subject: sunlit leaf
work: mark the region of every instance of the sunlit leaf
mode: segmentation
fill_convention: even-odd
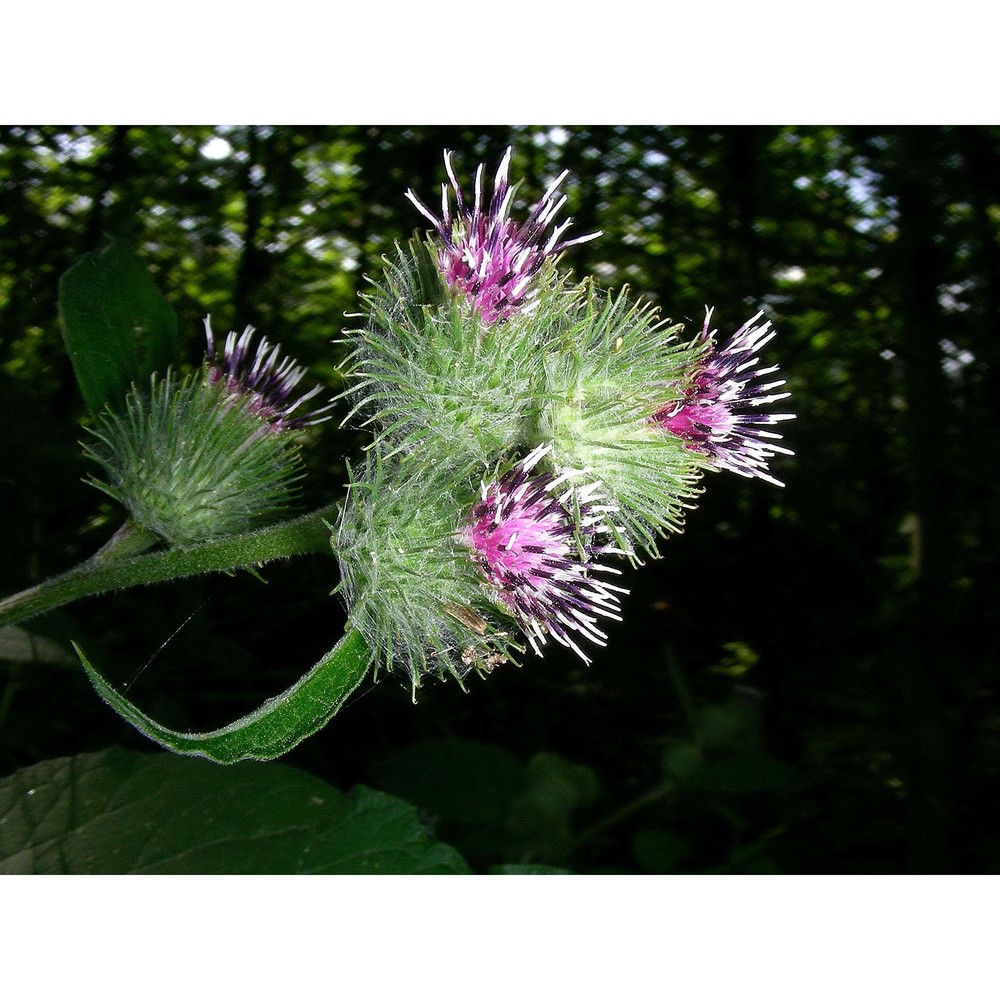
[[[123,401],[131,385],[145,383],[153,372],[165,370],[178,356],[177,319],[172,309],[159,292],[143,262],[125,245],[114,243],[106,249],[89,253],[63,274],[59,283],[59,306],[64,339],[82,395],[90,411],[95,414],[107,404],[115,405]]]
[[[0,660],[22,663],[42,663],[56,665],[76,664],[72,654],[61,644],[51,639],[34,634],[23,628],[14,626],[0,629]]]

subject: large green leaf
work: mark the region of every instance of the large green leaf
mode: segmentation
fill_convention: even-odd
[[[443,836],[453,843],[474,866],[490,867],[492,873],[517,874],[550,873],[569,856],[574,843],[573,812],[592,803],[600,792],[597,777],[591,769],[549,752],[536,753],[526,766],[506,749],[477,741],[448,736],[420,742],[394,753],[377,770],[377,784],[392,793],[412,802],[438,823]],[[531,863],[494,865],[495,858],[531,858]]]
[[[489,874],[496,875],[561,875],[572,874],[568,869],[539,864],[527,864],[511,863],[494,866],[490,869]]]
[[[267,701],[255,711],[225,727],[205,733],[183,733],[163,726],[153,720],[112,687],[91,664],[79,646],[74,646],[90,679],[100,696],[125,719],[146,736],[178,754],[202,757],[218,763],[229,764],[245,760],[270,760],[285,753],[327,724],[363,679],[371,662],[371,655],[363,638],[357,631],[350,631],[307,673],[284,692]]]
[[[432,840],[409,804],[386,794],[358,786],[347,795],[305,773],[286,765],[247,763],[223,769],[204,762],[165,755],[146,755],[116,749],[41,762],[0,781],[0,873],[260,873],[422,873],[467,874],[468,867],[455,849]]]
[[[559,864],[572,852],[575,839],[573,812],[593,803],[599,795],[600,787],[596,774],[590,768],[571,761],[556,753],[541,751],[528,761],[525,790],[512,805],[507,825],[527,855],[545,862]]]
[[[90,411],[95,414],[110,402],[113,406],[122,401],[133,383],[144,384],[152,372],[165,370],[178,356],[177,317],[159,292],[141,259],[125,245],[114,243],[106,249],[89,253],[63,274],[59,283],[59,306],[64,340],[84,399]]]

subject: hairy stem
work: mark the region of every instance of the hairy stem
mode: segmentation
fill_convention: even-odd
[[[336,506],[329,506],[298,518],[271,527],[182,548],[115,559],[117,546],[112,546],[113,540],[91,559],[64,573],[0,601],[0,627],[10,625],[87,596],[184,577],[245,567],[302,554],[328,552],[330,543],[328,522],[335,517]]]

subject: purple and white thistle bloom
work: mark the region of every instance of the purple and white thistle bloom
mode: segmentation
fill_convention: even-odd
[[[761,367],[759,352],[776,334],[769,321],[758,324],[764,312],[759,312],[747,322],[721,347],[716,346],[715,331],[708,331],[713,309],[708,309],[700,341],[706,345],[704,354],[685,388],[684,397],[657,411],[651,419],[654,424],[684,440],[689,448],[707,455],[715,467],[731,471],[747,478],[758,478],[777,486],[784,486],[768,472],[768,461],[777,454],[793,455],[792,451],[776,444],[782,435],[764,428],[795,417],[793,413],[764,413],[759,409],[790,396],[789,392],[772,392],[786,383],[783,379],[761,383],[757,381],[778,372],[778,366]]]
[[[508,147],[495,176],[492,195],[487,206],[484,202],[483,180],[484,165],[480,164],[475,175],[475,196],[471,208],[467,205],[453,168],[452,151],[446,150],[444,156],[446,169],[456,201],[456,215],[452,215],[450,190],[447,184],[442,184],[441,218],[437,217],[411,189],[406,196],[433,226],[442,244],[439,254],[440,268],[448,286],[466,296],[487,325],[531,310],[537,290],[533,288],[533,280],[547,260],[553,259],[569,247],[597,238],[600,232],[565,240],[561,238],[573,220],[567,219],[558,225],[546,236],[546,231],[566,202],[566,196],[556,192],[569,171],[564,171],[553,181],[523,223],[516,223],[509,214],[516,187],[510,184],[508,174],[512,150]]]
[[[593,560],[609,554],[622,554],[621,550],[598,541],[609,508],[600,504],[596,484],[578,489],[567,484],[569,474],[533,473],[534,468],[552,449],[542,444],[502,477],[481,487],[481,495],[468,516],[461,537],[474,553],[483,574],[495,590],[495,596],[518,620],[535,652],[540,654],[549,634],[589,664],[590,660],[574,639],[582,637],[603,647],[607,635],[596,626],[600,617],[619,620],[619,595],[629,591],[601,580],[599,574],[620,574],[619,570]]]
[[[294,412],[323,391],[319,385],[294,399],[297,387],[307,370],[288,357],[282,358],[280,345],[272,346],[263,336],[254,349],[255,328],[248,325],[241,335],[229,331],[225,341],[221,359],[218,355],[209,316],[204,319],[206,339],[206,357],[209,362],[208,384],[220,386],[229,395],[244,399],[248,410],[261,418],[270,429],[276,432],[300,429],[330,419],[333,402],[317,409]]]

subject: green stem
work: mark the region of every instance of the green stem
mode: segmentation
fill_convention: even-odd
[[[184,577],[262,564],[280,558],[310,553],[329,552],[330,534],[326,524],[335,516],[336,506],[330,506],[272,527],[187,547],[125,558],[114,558],[108,545],[91,559],[62,574],[0,601],[0,627],[10,625],[87,596]]]
[[[666,664],[685,718],[693,735],[697,736],[699,726],[697,707],[693,697],[671,647],[665,645],[664,654]]]
[[[636,812],[665,797],[672,789],[672,784],[665,782],[653,787],[620,808],[608,816],[582,831],[576,838],[576,844],[581,843],[619,824],[630,817]]]

